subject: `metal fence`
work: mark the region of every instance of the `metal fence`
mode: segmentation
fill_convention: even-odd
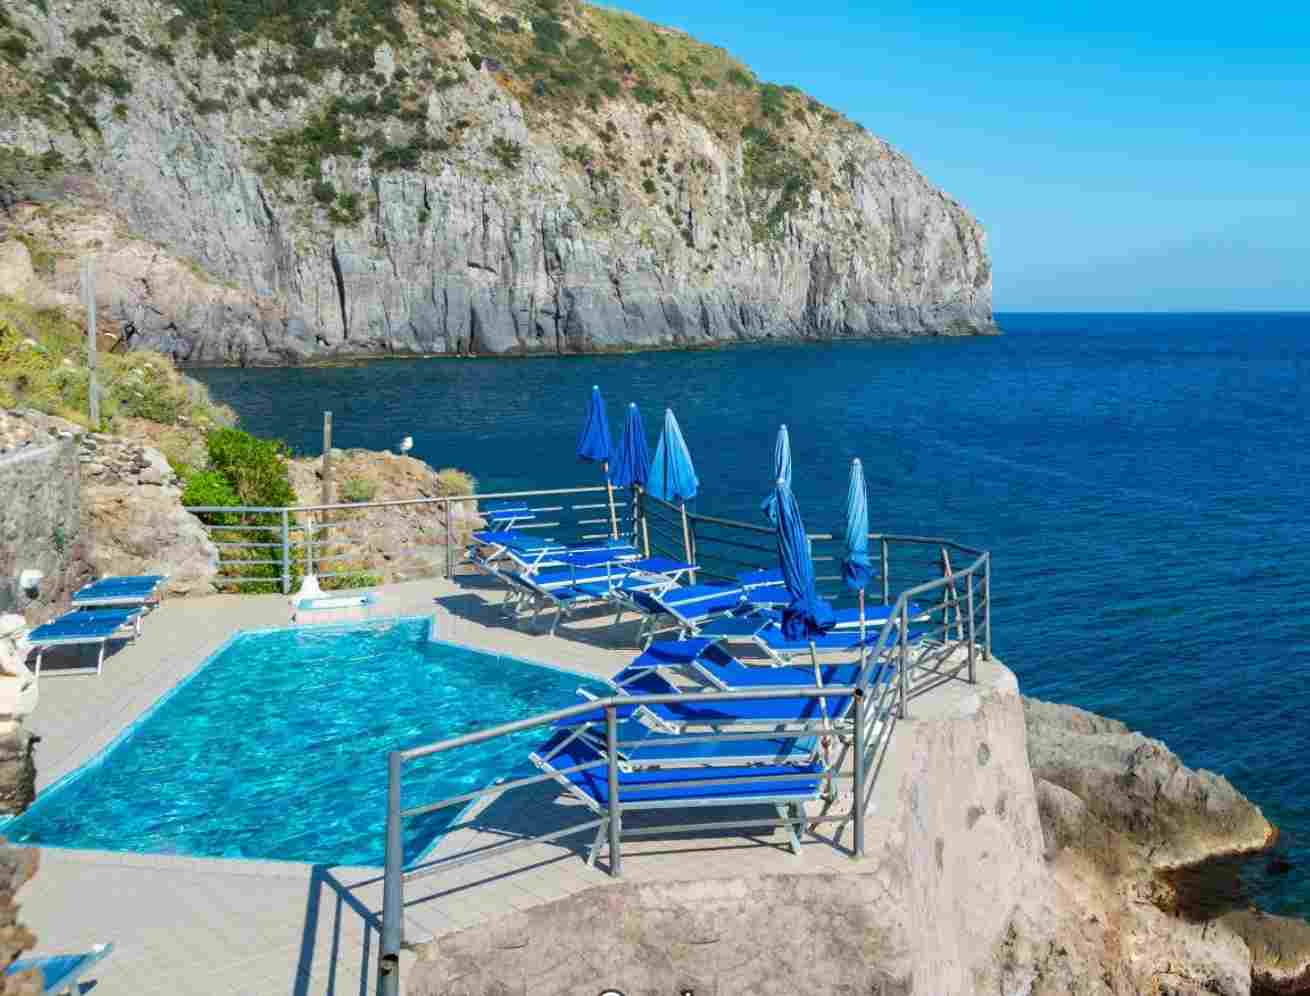
[[[403,944],[403,913],[406,884],[479,863],[494,861],[522,848],[594,832],[593,852],[607,839],[608,872],[616,877],[622,874],[622,839],[694,831],[795,829],[822,824],[838,824],[833,839],[840,838],[846,824],[853,824],[853,858],[864,854],[865,815],[898,712],[895,682],[874,680],[857,686],[810,686],[638,696],[617,695],[542,714],[461,737],[390,754],[383,912],[378,992],[388,996],[398,994],[398,957]],[[619,739],[618,709],[674,702],[686,704],[769,699],[839,699],[851,697],[851,715],[838,726],[824,719],[788,724],[787,737],[838,735],[851,761],[849,773],[840,764],[826,777],[825,804],[820,814],[780,813],[777,818],[743,818],[733,812],[723,819],[624,829],[619,787],[620,752],[641,743]],[[446,829],[446,835],[479,826],[478,812],[493,799],[581,771],[605,768],[608,785],[607,804],[586,811],[584,820],[543,833],[517,837],[491,847],[481,847],[406,868],[404,861],[404,828],[406,821],[461,805],[472,816]],[[594,761],[499,783],[474,791],[402,809],[405,767],[423,758],[537,729],[545,733],[571,720],[581,723],[599,712],[604,715],[605,756]],[[778,738],[777,730],[671,734],[661,739],[661,746]],[[757,775],[722,780],[722,784],[756,784],[762,796],[767,796],[770,783],[797,777],[763,770]],[[886,632],[869,666],[876,672],[885,668],[874,664],[892,641]],[[838,785],[850,785],[849,802],[839,797]],[[661,788],[665,783],[652,783],[643,788]]]
[[[894,562],[904,569],[896,576],[911,579],[910,565],[919,564],[925,573],[896,596],[866,657],[874,679],[852,687],[797,686],[764,690],[733,690],[646,696],[614,696],[390,755],[379,992],[390,996],[398,992],[398,959],[402,944],[405,884],[502,857],[511,851],[595,831],[593,853],[607,836],[610,874],[621,875],[623,837],[836,823],[835,844],[849,822],[853,827],[852,857],[864,854],[864,819],[897,721],[908,715],[910,700],[956,677],[975,682],[978,657],[990,657],[990,555],[944,539],[873,535],[880,548],[880,585],[885,603]],[[787,735],[837,735],[851,761],[848,771],[840,758],[828,773],[827,803],[817,816],[742,819],[736,816],[625,830],[618,784],[620,750],[639,745],[618,739],[618,710],[629,706],[778,698],[834,698],[854,695],[850,719],[839,728],[820,720],[787,724]],[[405,767],[426,757],[536,729],[550,730],[571,719],[593,718],[601,710],[604,716],[605,756],[595,762],[496,783],[476,791],[402,808]],[[604,767],[608,782],[607,805],[573,824],[534,835],[517,835],[506,843],[459,852],[407,869],[404,862],[404,828],[407,821],[456,806],[466,806],[463,821],[446,829],[446,835],[479,826],[479,814],[489,801],[569,774]],[[633,524],[639,544],[649,550],[707,565],[706,576],[728,578],[730,566],[742,570],[775,565],[777,549],[768,544],[768,528],[699,515],[641,496]],[[707,728],[664,736],[661,745],[778,737],[777,727],[744,731]],[[838,785],[849,784],[849,803],[833,811]],[[814,545],[834,559],[831,536],[813,536]],[[734,553],[720,558],[709,551],[711,543]],[[822,574],[829,585],[840,576]],[[952,551],[962,566],[951,567]]]
[[[635,535],[634,507],[628,494],[595,486],[383,501],[308,505],[290,507],[196,506],[187,509],[198,516],[218,551],[219,585],[242,591],[292,591],[304,574],[315,574],[326,587],[368,586],[386,580],[400,568],[409,576],[454,576],[463,561],[463,549],[490,504],[504,500],[525,500],[533,517],[514,528],[541,532],[563,542]]]

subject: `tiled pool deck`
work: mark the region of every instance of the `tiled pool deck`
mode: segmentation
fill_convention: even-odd
[[[96,976],[95,996],[150,996],[167,993],[297,996],[372,993],[382,889],[379,869],[318,868],[292,863],[140,855],[42,848],[38,875],[20,894],[21,918],[38,936],[38,954],[74,952],[103,941],[114,941],[116,949]],[[280,596],[217,596],[167,601],[147,619],[142,637],[107,659],[103,675],[42,675],[40,704],[29,725],[43,738],[37,748],[39,790],[89,759],[236,630],[288,625],[287,601]],[[504,857],[416,881],[406,888],[406,940],[417,941],[611,881],[603,871],[588,868],[580,855],[591,833],[570,841],[526,847]],[[435,614],[441,638],[605,677],[634,656],[632,623],[611,630],[612,615],[565,624],[557,636],[538,635],[508,626],[493,609],[501,594],[473,579],[462,585],[441,581],[412,582],[383,588],[386,615]],[[809,836],[798,859],[785,850],[780,833],[748,840],[739,835],[624,842],[625,878],[695,879],[728,874],[847,871],[854,865],[847,852]],[[555,792],[536,788],[489,803],[478,828],[452,833],[428,859],[503,840],[525,826],[544,833],[543,820],[577,821],[577,811],[552,802]],[[916,701],[915,718],[948,714],[979,689],[955,681]],[[894,737],[879,784],[894,785],[898,756]],[[988,686],[1003,669],[981,665],[979,683]],[[892,802],[875,792],[874,811]]]

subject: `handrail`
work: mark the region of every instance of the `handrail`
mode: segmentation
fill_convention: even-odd
[[[646,695],[617,695],[599,698],[461,736],[396,752],[405,762],[466,746],[470,746],[535,727],[607,709],[631,706],[724,701],[745,701],[795,698],[844,697],[854,693],[857,686],[847,685],[817,686],[776,686],[765,689],[737,689],[706,692],[666,693]]]
[[[851,774],[843,773],[840,760],[822,775],[831,787],[836,779],[853,781],[849,812],[830,816],[827,806],[819,817],[804,816],[803,823],[834,822],[854,824],[854,856],[863,854],[865,813],[897,719],[908,716],[908,700],[967,671],[967,681],[976,682],[976,652],[980,630],[983,659],[991,657],[990,602],[990,553],[943,537],[869,533],[870,542],[877,542],[883,602],[889,606],[872,646],[864,651],[860,685],[799,686],[638,695],[616,694],[390,754],[380,993],[396,993],[396,963],[401,944],[404,883],[403,820],[461,803],[477,808],[484,800],[549,780],[566,771],[607,768],[609,806],[591,809],[599,818],[538,837],[521,837],[490,850],[493,854],[594,829],[593,859],[605,831],[609,837],[610,873],[621,875],[622,804],[619,797],[618,709],[664,704],[853,696],[852,707],[842,726],[854,743]],[[490,785],[483,790],[400,809],[401,783],[405,763],[545,726],[566,724],[581,717],[598,726],[604,717],[604,755],[583,765]],[[729,545],[768,554],[768,548],[740,539],[697,532],[697,526],[711,526],[756,536],[773,534],[768,527],[688,511],[638,492],[634,497],[632,533],[653,550],[650,525],[660,526],[659,543],[681,548],[688,562],[696,563],[696,543]],[[889,548],[898,545],[939,548],[941,575],[889,595]],[[416,877],[486,858],[480,850],[408,873]],[[744,734],[718,731],[691,735],[689,742],[724,740]],[[867,684],[872,668],[895,667],[894,680]],[[833,728],[798,721],[786,735],[802,735],[793,729],[799,725],[808,733],[831,734]],[[970,562],[952,569],[945,551],[962,553]],[[832,543],[838,538],[828,532],[810,534],[811,543]],[[751,821],[751,825],[793,827],[780,810],[781,821]],[[916,605],[911,619],[910,602],[935,591],[928,606]],[[929,628],[910,641],[911,623],[922,623]],[[463,496],[446,500],[473,501],[496,496]],[[689,738],[685,732],[669,735],[672,742]],[[704,826],[734,827],[739,824],[727,821]],[[651,834],[665,828],[645,828]]]

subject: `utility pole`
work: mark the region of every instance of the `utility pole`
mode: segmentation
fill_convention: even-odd
[[[92,431],[100,431],[100,418],[97,373],[97,335],[95,273],[95,261],[93,256],[87,256],[82,261],[81,281],[83,298],[87,311],[87,362],[89,374],[88,393],[90,423]]]

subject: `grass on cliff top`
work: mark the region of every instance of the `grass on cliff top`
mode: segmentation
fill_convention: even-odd
[[[86,361],[84,327],[60,309],[38,308],[14,297],[0,296],[0,407],[32,408],[95,429],[113,429],[117,423],[134,418],[161,426],[200,432],[236,421],[232,410],[213,402],[204,386],[180,374],[167,356],[150,352],[110,353],[110,338],[102,335],[97,365],[102,426],[89,426],[88,402],[89,372]]]

